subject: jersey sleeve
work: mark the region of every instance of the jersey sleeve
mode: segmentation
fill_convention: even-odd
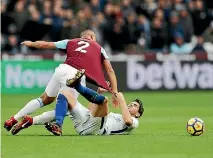
[[[106,52],[102,46],[101,49],[101,53],[104,59],[109,59],[109,58]]]
[[[59,49],[66,49],[67,44],[69,40],[62,40],[60,41],[54,42],[55,46]]]
[[[139,123],[137,119],[133,117],[132,118],[133,122],[132,126],[129,127],[132,128],[137,128],[139,125]]]

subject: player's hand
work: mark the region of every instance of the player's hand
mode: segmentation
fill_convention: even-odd
[[[24,45],[28,47],[31,47],[33,42],[31,41],[25,41],[20,44]]]
[[[119,102],[117,97],[118,93],[113,93],[112,96],[112,104],[114,108],[115,108],[119,107]]]
[[[117,98],[119,99],[124,98],[123,94],[120,92],[118,93],[117,94]]]
[[[109,92],[107,90],[100,87],[98,87],[97,93],[101,94],[105,92]]]
[[[101,94],[107,92],[109,91],[100,87],[98,87],[97,93]],[[110,82],[106,81],[107,84],[110,88]]]

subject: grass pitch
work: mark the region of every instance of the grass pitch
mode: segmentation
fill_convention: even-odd
[[[73,129],[71,121],[66,117],[63,129],[63,137],[57,137],[53,136],[42,126],[34,126],[20,132],[17,136],[13,136],[3,128],[4,121],[14,114],[30,100],[39,96],[39,94],[29,95],[2,95],[2,118],[1,122],[2,132],[2,138],[1,157],[6,158],[65,158],[69,157],[74,158],[213,158],[213,92],[208,92],[146,92],[124,93],[124,94],[128,103],[129,102],[137,97],[141,98],[144,102],[145,110],[144,116],[140,120],[140,125],[138,129],[136,129],[132,135],[122,136],[78,136]],[[186,131],[186,123],[190,118],[197,116],[204,120],[206,128],[205,132],[203,135],[195,137],[189,135]],[[39,110],[34,115],[50,109],[54,108],[54,104],[52,104]],[[83,98],[79,99],[86,105],[87,103]],[[120,111],[117,109],[110,109],[113,111]]]

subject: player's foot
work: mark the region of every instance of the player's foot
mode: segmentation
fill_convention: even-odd
[[[68,87],[74,87],[78,82],[79,84],[81,79],[85,73],[85,69],[83,69],[78,71],[77,72],[74,78],[70,79],[67,79],[66,84]]]
[[[18,121],[14,119],[14,117],[9,118],[11,119],[6,120],[4,124],[4,128],[8,131],[12,130],[11,129]]]
[[[61,136],[62,134],[62,130],[60,126],[55,123],[47,122],[49,123],[45,123],[45,128],[56,136]]]
[[[27,115],[25,116],[24,116],[23,120],[21,122],[14,126],[11,133],[14,135],[15,135],[23,129],[27,128],[33,124],[33,118]]]

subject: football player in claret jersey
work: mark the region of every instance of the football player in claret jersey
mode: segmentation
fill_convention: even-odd
[[[104,49],[96,42],[96,38],[95,33],[91,30],[86,30],[81,33],[81,38],[78,38],[70,40],[64,40],[56,42],[52,42],[38,41],[35,42],[27,41],[22,42],[23,45],[30,47],[38,48],[43,49],[59,49],[63,51],[68,55],[64,63],[59,65],[56,69],[46,88],[44,93],[38,98],[34,99],[29,102],[16,114],[9,119],[5,121],[4,126],[6,130],[10,131],[13,126],[17,123],[19,119],[28,114],[32,113],[43,106],[51,104],[55,99],[58,93],[62,90],[66,90],[74,94],[74,98],[77,99],[79,93],[73,88],[68,87],[65,80],[74,78],[78,70],[85,69],[85,76],[84,75],[82,79],[80,84],[85,85],[85,78],[92,83],[96,85],[104,88],[113,93],[112,97],[113,105],[116,106],[117,104],[117,98],[113,95],[117,93],[117,80],[113,69],[106,53]],[[107,75],[111,85],[113,89],[110,89],[106,83],[102,69],[103,67]]]
[[[74,127],[79,135],[102,135],[125,134],[129,134],[139,125],[138,118],[142,116],[144,110],[142,102],[138,99],[134,99],[128,106],[122,93],[117,93],[118,102],[121,110],[121,114],[115,113],[109,113],[108,108],[108,101],[107,97],[103,96],[102,93],[107,91],[99,87],[97,93],[90,89],[81,85],[79,82],[75,86],[76,90],[88,100],[90,101],[88,108],[84,107],[81,103],[75,101],[73,94],[65,90],[59,93],[59,96],[56,105],[56,109],[51,111],[45,112],[42,114],[34,117],[26,116],[24,117],[23,121],[16,125],[12,130],[12,134],[17,134],[21,130],[27,128],[32,125],[39,125],[43,124],[50,132],[57,136],[63,135],[62,134],[63,116],[60,116],[61,111],[68,114],[73,122]],[[50,122],[54,120],[56,122]]]

